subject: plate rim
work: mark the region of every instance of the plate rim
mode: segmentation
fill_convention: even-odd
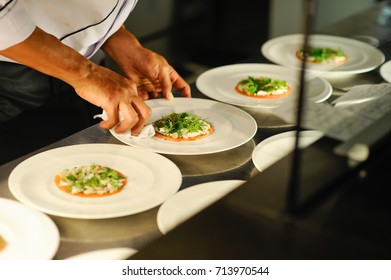
[[[46,249],[48,250],[39,250],[38,256],[34,253],[34,257],[22,255],[18,255],[17,257],[9,258],[9,260],[14,259],[43,259],[48,260],[53,259],[57,252],[60,245],[60,234],[59,230],[57,226],[54,222],[48,215],[37,210],[27,206],[17,200],[0,197],[0,204],[3,203],[10,205],[10,207],[14,207],[18,208],[26,213],[30,213],[35,218],[35,221],[45,229],[45,235],[47,232],[48,238],[45,238],[45,245],[49,244],[48,240],[52,240],[51,246]],[[0,254],[0,259],[3,259]]]
[[[255,158],[257,154],[261,149],[263,147],[276,140],[281,139],[288,138],[292,138],[296,132],[295,130],[290,130],[292,131],[288,131],[276,134],[266,138],[257,144],[254,149],[251,156],[253,164],[259,172],[261,172],[266,169],[265,168],[261,169],[259,165],[256,161]],[[319,137],[316,141],[320,139],[324,134],[323,132],[316,130],[304,130],[299,133],[304,133],[308,135],[314,135],[315,137]],[[267,168],[271,165],[269,163],[269,165],[265,167]]]
[[[164,202],[159,208],[156,217],[156,219],[159,230],[164,235],[176,227],[172,227],[168,226],[164,221],[163,215],[166,208],[172,201],[177,199],[179,195],[180,196],[191,194],[195,191],[196,192],[202,190],[207,189],[214,185],[219,188],[223,188],[222,184],[226,183],[230,184],[228,193],[236,189],[248,181],[245,180],[235,179],[225,179],[221,180],[212,181],[196,184],[181,190],[171,197]],[[177,223],[176,226],[178,226],[182,223]]]
[[[379,72],[382,77],[386,82],[391,83],[391,73],[389,74],[388,75],[384,73],[386,71],[384,70],[389,68],[390,72],[391,70],[391,60],[387,61],[380,67]]]

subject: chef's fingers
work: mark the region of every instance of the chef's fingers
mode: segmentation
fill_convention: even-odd
[[[150,99],[155,99],[159,97],[159,92],[153,91],[155,92],[149,92],[148,94]]]
[[[137,112],[139,120],[136,124],[136,125],[132,127],[131,131],[132,135],[138,135],[141,131],[149,119],[151,115],[152,111],[142,99],[133,99],[132,102],[133,106]]]
[[[105,129],[110,129],[117,125],[119,121],[119,114],[118,109],[116,106],[112,107],[103,107],[102,105],[102,109],[106,111],[107,116],[107,120],[104,120],[100,122],[100,127],[101,127]]]
[[[150,92],[160,92],[161,90],[161,88],[159,80],[152,81],[144,79],[139,84],[138,82],[137,88],[140,92],[140,90],[144,90]]]
[[[161,72],[159,76],[159,80],[161,85],[163,98],[164,97],[168,99],[172,99],[173,98],[172,89],[174,88],[180,92],[182,97],[191,97],[191,92],[190,85],[171,67],[165,67]]]
[[[143,90],[139,90],[138,93],[140,97],[144,100],[148,100],[150,98],[149,93],[148,91]]]
[[[182,97],[191,97],[191,90],[190,86],[182,77],[177,74],[174,73],[173,79],[173,86],[176,90],[180,91]]]
[[[167,67],[162,67],[161,71],[159,72],[159,76],[158,78],[160,82],[161,88],[161,92],[163,97],[169,100],[173,99],[174,97],[172,91],[172,86],[170,74],[171,71],[176,71],[171,68],[172,67],[166,66]]]
[[[161,92],[161,89],[159,81],[152,82],[146,81],[144,83],[138,86],[138,93],[140,97],[142,97],[143,100],[151,99],[159,97],[159,93]]]
[[[124,103],[120,103],[119,108],[120,113],[122,117],[121,120],[115,129],[115,133],[123,133],[128,131],[132,131],[132,135],[138,135],[149,118],[151,114],[151,110],[146,104],[141,97],[137,96],[138,97],[132,97],[128,102]]]
[[[159,97],[160,92],[155,92],[157,91],[150,92],[143,90],[142,90],[138,92],[139,95],[143,100],[154,99]]]

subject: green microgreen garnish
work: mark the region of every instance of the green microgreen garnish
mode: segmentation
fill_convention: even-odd
[[[313,58],[315,62],[320,62],[318,63],[326,62],[331,60],[335,57],[343,57],[347,55],[342,51],[341,47],[337,49],[327,48],[318,48],[312,47],[314,48],[309,48],[307,53],[306,53],[308,57]],[[300,56],[304,58],[304,52],[302,49],[300,52]]]
[[[287,87],[287,82],[283,80],[271,79],[273,78],[265,77],[255,78],[251,76],[250,76],[246,79],[239,81],[240,89],[243,91],[249,94],[256,94],[260,91],[268,92],[272,92]]]
[[[181,137],[185,134],[203,131],[209,124],[204,120],[200,119],[200,117],[186,112],[180,113],[172,113],[157,120],[152,124],[156,131],[164,135],[171,135],[175,134],[179,137]]]

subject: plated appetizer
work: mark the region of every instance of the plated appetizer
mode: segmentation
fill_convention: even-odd
[[[207,121],[202,119],[198,116],[185,112],[180,113],[172,113],[161,118],[157,120],[152,124],[156,132],[155,137],[161,138],[166,140],[175,141],[192,141],[197,140],[203,138],[212,134],[214,130],[212,125]]]
[[[55,177],[55,183],[59,189],[68,193],[75,195],[87,197],[97,197],[110,195],[120,192],[126,184],[126,177],[122,174],[114,169],[96,164],[89,165],[83,165],[74,167],[63,171]]]
[[[239,93],[243,95],[251,97],[260,98],[280,97],[284,96],[290,92],[290,87],[285,80],[281,80],[275,79],[268,77],[259,77],[255,78],[251,76],[247,77],[249,78],[239,81],[235,87],[235,90]]]
[[[306,57],[308,62],[322,64],[341,64],[347,61],[347,56],[340,48],[336,49],[328,48],[311,47],[308,51]],[[305,53],[303,50],[298,50],[296,53],[297,57],[302,60],[304,59]]]

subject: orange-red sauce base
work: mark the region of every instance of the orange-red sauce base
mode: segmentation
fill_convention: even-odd
[[[240,90],[239,87],[239,83],[238,83],[235,88],[236,92],[242,95],[253,98],[264,99],[269,99],[280,98],[286,96],[289,92],[290,94],[291,89],[289,85],[288,84],[288,89],[285,93],[276,95],[271,95],[273,94],[267,95],[261,95],[249,94],[244,91]]]
[[[207,134],[201,135],[194,137],[187,138],[179,137],[175,138],[161,134],[157,132],[156,132],[154,136],[158,138],[160,138],[166,140],[177,142],[188,141],[194,141],[199,139],[204,138],[208,136],[214,132],[214,129],[212,125],[211,124]]]
[[[87,198],[96,197],[103,197],[113,195],[119,193],[123,188],[126,184],[126,178],[123,183],[119,189],[113,192],[109,193],[100,194],[96,193],[89,194],[81,193],[73,193],[65,186],[61,186],[60,183],[62,181],[62,177],[59,175],[58,174],[55,178],[55,183],[58,188],[63,191],[72,195],[83,197],[89,197]],[[118,172],[121,175],[119,176],[123,176],[122,174]]]

